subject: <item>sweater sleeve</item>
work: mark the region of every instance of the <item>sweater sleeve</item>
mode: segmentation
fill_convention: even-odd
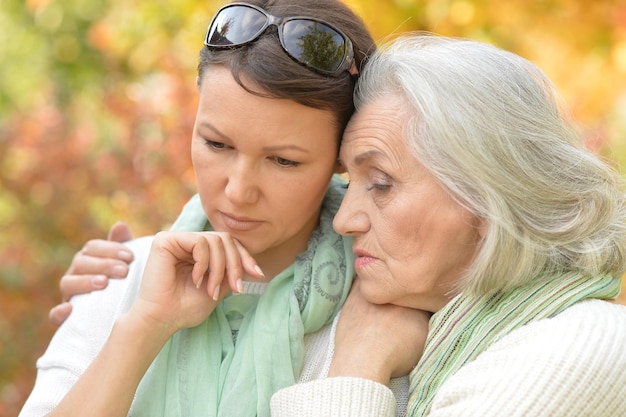
[[[347,417],[395,417],[396,401],[391,390],[384,385],[366,379],[347,377],[332,377],[294,385],[283,389],[274,394],[271,400],[271,417],[334,417],[338,416]]]
[[[105,289],[72,297],[72,313],[58,329],[54,335],[44,354],[37,360],[37,374],[34,387],[18,417],[34,417],[47,415],[57,406],[98,354],[109,335],[115,319],[129,308],[133,301],[140,283],[145,256],[150,247],[150,239],[142,238],[128,243],[135,256],[135,261],[131,265],[127,279],[111,279]]]
[[[445,382],[439,390],[434,400],[429,417],[478,416],[482,417],[499,416],[517,417],[538,415],[551,416],[626,416],[626,308],[596,299],[579,303],[554,318],[541,320],[523,327],[502,338],[472,362],[462,368]]]

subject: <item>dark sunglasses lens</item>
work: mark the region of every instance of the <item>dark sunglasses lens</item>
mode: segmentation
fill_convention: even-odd
[[[334,72],[339,68],[345,57],[345,49],[346,47],[344,39],[339,33],[325,24],[308,20],[302,20],[296,19],[285,22],[283,29],[283,45],[288,52],[296,59],[310,66],[326,72]]]
[[[252,8],[243,6],[235,6],[222,9],[215,17],[209,29],[206,40],[208,45],[213,46],[220,46],[237,45],[251,41],[257,36],[264,27],[267,21],[267,17],[262,13]]]

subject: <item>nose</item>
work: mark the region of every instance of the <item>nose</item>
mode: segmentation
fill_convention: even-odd
[[[359,199],[355,192],[351,192],[350,187],[341,204],[339,209],[334,218],[333,222],[333,226],[337,233],[347,236],[355,236],[367,232],[370,226],[369,219],[366,206],[364,201],[359,201]]]
[[[226,185],[225,192],[226,197],[234,204],[252,204],[257,201],[259,194],[258,181],[261,181],[258,174],[254,172],[253,166],[244,160],[237,160],[228,170],[228,181]]]

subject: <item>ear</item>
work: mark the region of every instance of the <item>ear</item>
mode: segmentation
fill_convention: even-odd
[[[488,221],[484,218],[478,218],[477,221],[477,227],[478,235],[481,240],[485,239],[487,235],[489,230],[489,226]]]
[[[336,160],[334,168],[333,173],[338,174],[346,174],[346,172],[347,172],[342,163],[338,160]]]

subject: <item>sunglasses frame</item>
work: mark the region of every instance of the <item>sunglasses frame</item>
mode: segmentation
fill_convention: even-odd
[[[353,45],[351,40],[341,31],[329,23],[321,19],[304,16],[278,17],[270,14],[260,7],[250,4],[242,2],[234,2],[221,7],[215,14],[207,29],[204,42],[205,46],[210,48],[225,49],[232,49],[253,42],[266,31],[268,27],[274,25],[277,29],[280,44],[283,50],[295,61],[313,70],[326,75],[337,76],[344,71],[348,71],[352,76],[358,76],[358,71],[354,57]],[[284,39],[284,25],[289,22],[295,20],[302,20],[323,25],[335,32],[342,38],[344,46],[343,56],[342,60],[335,70],[331,71],[319,68],[301,60],[287,49]],[[225,10],[233,7],[240,7],[252,9],[260,13],[266,17],[266,21],[263,25],[250,39],[243,42],[233,43],[226,45],[217,45],[210,42],[213,27],[221,13]]]

